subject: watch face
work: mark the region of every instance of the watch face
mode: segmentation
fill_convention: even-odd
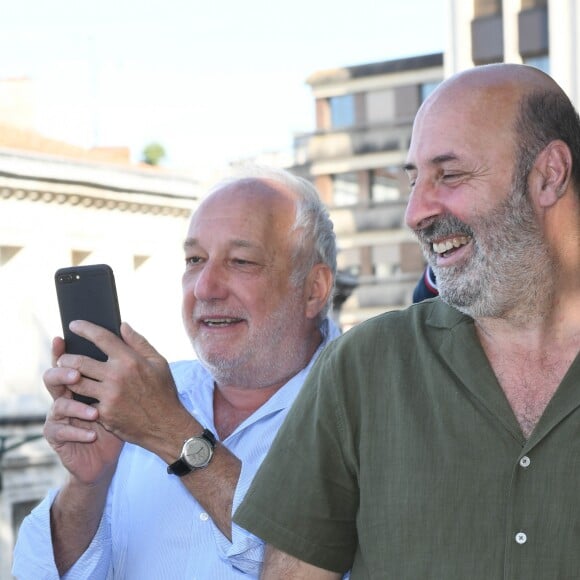
[[[209,462],[212,456],[213,451],[209,442],[203,438],[194,437],[188,440],[185,445],[183,457],[184,461],[194,468],[205,467]]]

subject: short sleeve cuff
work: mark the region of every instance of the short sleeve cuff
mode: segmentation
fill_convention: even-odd
[[[245,573],[249,574],[258,575],[262,565],[264,554],[264,542],[243,528],[239,526],[232,521],[232,539],[231,543],[214,525],[216,542],[219,551],[223,559],[228,559],[233,567]],[[232,518],[235,511],[245,496],[255,473],[255,469],[244,469],[243,463],[240,475],[234,494],[232,509]]]

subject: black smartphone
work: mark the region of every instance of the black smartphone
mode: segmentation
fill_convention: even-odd
[[[100,361],[107,361],[107,356],[98,347],[91,342],[71,332],[69,328],[69,323],[74,320],[87,320],[105,328],[120,336],[121,319],[114,275],[112,269],[105,264],[62,268],[57,270],[55,274],[55,284],[65,344],[66,353],[85,355]],[[95,398],[74,394],[74,398],[88,404],[99,402]]]

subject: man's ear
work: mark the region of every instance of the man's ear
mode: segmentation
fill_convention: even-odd
[[[546,208],[552,206],[566,191],[570,183],[571,178],[572,158],[570,150],[567,144],[560,140],[554,140],[549,143],[538,155],[534,164],[530,186],[530,190],[534,198],[535,203],[542,208]]]
[[[319,263],[312,268],[307,278],[305,290],[307,299],[306,304],[306,314],[307,318],[312,319],[316,317],[325,306],[333,289],[333,278],[331,270],[327,265]]]

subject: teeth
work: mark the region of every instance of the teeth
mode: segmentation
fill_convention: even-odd
[[[442,254],[454,248],[457,248],[468,243],[470,238],[464,236],[460,236],[445,241],[440,243],[433,243],[433,251],[439,254]]]
[[[209,326],[216,326],[230,324],[236,322],[237,319],[231,319],[228,318],[224,319],[218,319],[204,320],[204,323]]]

